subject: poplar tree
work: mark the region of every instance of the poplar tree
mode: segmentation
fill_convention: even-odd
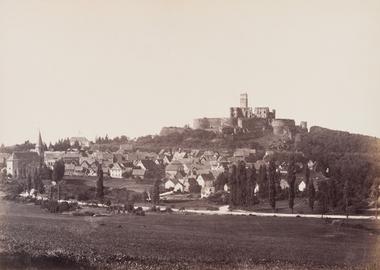
[[[152,203],[155,205],[159,204],[160,197],[159,196],[159,190],[160,180],[157,179],[154,184],[153,189],[152,199]]]
[[[261,165],[259,171],[259,194],[261,198],[266,198],[268,194],[268,182],[267,173],[267,169],[265,165]]]
[[[312,211],[313,211],[314,207],[315,197],[315,189],[313,181],[311,180],[308,185],[308,196],[309,206]]]
[[[247,174],[245,162],[241,161],[239,164],[237,182],[237,201],[238,205],[245,205],[246,201],[247,193],[246,186],[247,188]]]
[[[292,155],[289,161],[288,170],[288,174],[289,192],[289,207],[293,213],[294,206],[295,192],[295,187],[296,173],[296,169],[294,155]]]
[[[235,164],[233,164],[230,169],[229,178],[229,184],[230,190],[229,203],[230,207],[232,207],[236,205],[236,180],[237,168]]]
[[[276,166],[275,161],[273,158],[270,160],[269,167],[269,201],[273,212],[275,212],[276,206]]]
[[[255,192],[256,182],[256,170],[254,166],[251,166],[247,171],[247,191],[246,204],[249,205],[253,205],[254,203]]]
[[[96,190],[96,195],[98,199],[103,199],[104,195],[103,176],[103,171],[101,165],[98,165],[97,176],[98,176]]]

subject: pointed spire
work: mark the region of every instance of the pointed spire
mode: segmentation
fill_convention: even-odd
[[[37,144],[38,146],[42,146],[43,144],[40,129],[39,132],[38,140]]]

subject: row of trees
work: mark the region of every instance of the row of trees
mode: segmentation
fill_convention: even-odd
[[[317,202],[318,212],[325,213],[331,210],[348,213],[353,213],[362,208],[366,207],[369,198],[378,198],[380,177],[377,182],[368,173],[369,171],[364,170],[366,162],[361,163],[354,159],[344,156],[340,161],[339,165],[325,173],[329,178],[321,179],[316,183],[310,178],[310,171],[306,163],[303,170],[306,188],[303,194],[307,196],[309,207],[313,212],[315,208]],[[230,204],[232,207],[239,206],[249,206],[261,200],[267,200],[274,212],[276,209],[276,201],[279,199],[285,199],[284,194],[287,195],[289,209],[293,212],[296,195],[297,191],[296,186],[297,173],[299,172],[294,155],[291,155],[288,162],[286,179],[289,186],[284,192],[280,186],[280,175],[278,171],[275,158],[270,159],[268,167],[265,165],[261,166],[257,174],[254,167],[246,168],[246,164],[242,162],[232,166],[228,173],[224,173],[218,176],[215,185],[216,190],[222,190],[227,182],[230,189]],[[255,192],[256,184],[259,186],[258,193]],[[367,182],[362,180],[367,178]]]

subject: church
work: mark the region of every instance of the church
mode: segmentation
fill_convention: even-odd
[[[7,160],[7,175],[9,175],[13,178],[21,178],[26,177],[27,169],[34,169],[39,167],[43,164],[44,152],[44,146],[42,140],[41,133],[39,132],[38,140],[36,144],[35,149],[30,151],[19,151],[13,152],[11,156]]]

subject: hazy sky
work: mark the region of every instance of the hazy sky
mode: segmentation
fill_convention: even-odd
[[[380,1],[318,0],[206,1],[154,0],[150,1],[78,0],[0,0],[0,143],[8,144],[21,143],[27,139],[35,142],[40,128],[45,142],[54,141],[61,137],[82,135],[92,139],[96,136],[107,134],[112,137],[124,134],[131,137],[159,133],[161,126],[192,124],[192,118],[207,116],[228,116],[230,106],[238,106],[240,92],[248,92],[250,106],[268,106],[276,109],[278,118],[293,118],[298,122],[306,119],[310,125],[317,125],[380,137],[380,13]]]

